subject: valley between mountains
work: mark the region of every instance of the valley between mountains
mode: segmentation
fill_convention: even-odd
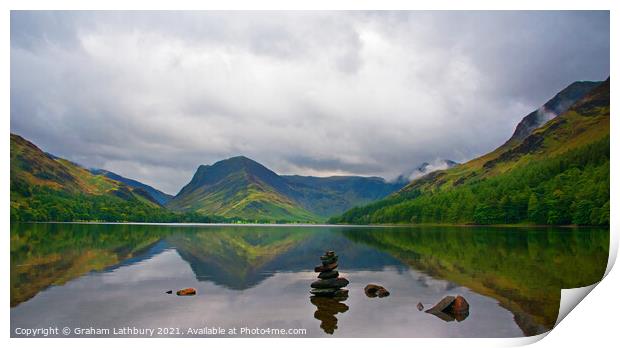
[[[279,175],[256,161],[243,156],[232,157],[209,165],[200,165],[191,180],[174,196],[148,185],[103,169],[90,169],[47,153],[28,140],[16,134],[11,134],[11,221],[209,222],[306,223],[326,222],[363,224],[392,223],[609,225],[609,125],[610,119],[609,84],[608,80],[600,82],[574,82],[538,109],[525,116],[506,143],[485,155],[460,164],[444,159],[439,165],[426,163],[392,181],[377,177],[347,176],[319,177],[291,175]]]

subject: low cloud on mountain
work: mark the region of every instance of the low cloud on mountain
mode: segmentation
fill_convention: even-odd
[[[575,80],[603,80],[609,75],[609,12],[190,12],[11,12],[11,131],[27,137],[48,151],[90,167],[104,168],[175,194],[199,166],[243,153],[278,172],[315,175],[352,174],[394,177],[417,164],[447,157],[461,162],[491,150],[509,138],[519,120]]]

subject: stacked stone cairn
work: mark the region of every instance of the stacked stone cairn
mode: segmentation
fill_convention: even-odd
[[[319,279],[311,284],[312,289],[310,293],[316,296],[331,297],[348,297],[348,290],[343,288],[350,284],[348,280],[339,276],[339,273],[336,269],[338,265],[338,257],[334,251],[326,251],[324,255],[320,257],[322,264],[319,266],[315,267],[315,272],[319,273],[318,277]]]

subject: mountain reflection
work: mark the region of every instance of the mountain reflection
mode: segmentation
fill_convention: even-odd
[[[340,258],[347,269],[381,270],[386,266],[393,266],[402,270],[408,268],[395,258],[372,247],[353,243],[341,233],[341,229],[336,228],[332,229],[308,227],[267,227],[253,228],[233,226],[219,229],[215,228],[209,230],[189,228],[169,236],[166,240],[190,266],[199,281],[211,281],[218,285],[235,290],[242,290],[251,288],[278,272],[299,272],[312,270],[316,262],[316,255],[329,248],[333,248],[339,251]]]
[[[269,277],[275,271],[273,266],[278,257],[301,243],[308,238],[310,232],[283,228],[271,231],[249,230],[245,228],[230,227],[225,229],[216,229],[208,231],[192,228],[174,234],[167,238],[168,242],[190,266],[199,281],[204,281],[208,280],[235,290],[241,290],[252,287]],[[285,268],[289,265],[276,263]]]
[[[136,229],[129,225],[93,225],[63,224],[11,224],[11,254],[10,258],[11,280],[11,307],[32,298],[40,291],[52,285],[62,285],[71,280],[92,271],[104,271],[126,260],[149,253],[153,246],[167,234],[165,228]]]
[[[252,288],[277,272],[295,272],[311,270],[314,266],[316,255],[330,247],[337,248],[348,269],[380,270],[386,266],[393,266],[404,271],[406,267],[399,261],[383,252],[364,245],[357,246],[341,234],[339,228],[330,229],[309,227],[187,226],[102,224],[37,224],[20,223],[11,225],[11,307],[27,300],[51,285],[63,285],[68,281],[92,271],[108,271],[150,258],[168,248],[174,249],[190,266],[198,281],[210,281],[218,285],[237,290]]]
[[[446,280],[448,286],[464,286],[481,295],[494,298],[514,315],[514,320],[526,335],[541,333],[553,327],[559,310],[560,289],[585,286],[600,281],[606,267],[609,242],[609,231],[597,229],[532,228],[383,227],[345,228],[341,227],[199,226],[60,224],[11,224],[11,308],[26,301],[50,286],[58,286],[93,271],[103,272],[145,261],[165,250],[173,249],[190,267],[197,280],[211,282],[218,286],[239,291],[252,288],[277,273],[311,271],[316,262],[316,256],[329,249],[337,251],[340,257],[339,268],[345,272],[360,271],[381,271],[387,267],[403,274],[410,268],[422,272],[426,276],[408,280],[425,285],[435,279]],[[310,302],[317,308],[314,314],[324,332],[332,334],[337,328],[338,316],[350,309],[341,299],[311,298]]]
[[[469,227],[418,227],[394,229],[388,233],[380,234],[368,229],[351,229],[344,232],[347,237],[356,242],[366,244],[386,252],[413,268],[421,271],[435,278],[443,279],[469,288],[480,294],[492,297],[514,314],[516,322],[527,335],[539,334],[552,328],[558,316],[561,289],[580,287],[592,284],[601,279],[607,264],[609,240],[609,231],[598,229],[538,228],[527,228]]]

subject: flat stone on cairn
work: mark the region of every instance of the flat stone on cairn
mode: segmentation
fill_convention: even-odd
[[[339,277],[339,273],[336,269],[338,265],[338,257],[334,251],[326,251],[325,255],[320,257],[322,264],[319,266],[315,267],[315,272],[319,273],[318,277],[319,279],[311,284],[312,289],[310,293],[316,296],[335,297],[340,297],[348,295],[348,289],[342,289],[350,283],[346,278]]]

